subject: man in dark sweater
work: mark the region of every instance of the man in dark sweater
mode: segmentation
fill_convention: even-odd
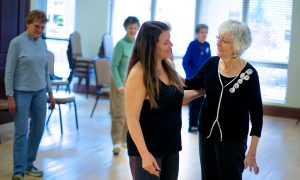
[[[189,79],[193,77],[198,71],[202,66],[211,56],[210,46],[208,42],[205,41],[207,37],[208,30],[208,26],[204,24],[200,24],[196,26],[195,31],[197,38],[190,43],[187,49],[187,51],[184,57],[183,58],[183,67],[185,71],[186,75],[186,78]],[[204,99],[204,95],[194,100],[189,103],[189,126],[188,131],[192,133],[196,133],[198,130],[198,119],[201,105],[202,105]]]

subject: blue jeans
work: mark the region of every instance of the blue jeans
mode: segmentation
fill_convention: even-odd
[[[37,154],[40,142],[43,134],[45,123],[47,98],[45,89],[40,90],[32,92],[20,91],[16,90],[14,95],[16,104],[16,112],[14,120],[15,124],[15,128],[13,150],[14,170],[14,174],[20,174],[25,172],[27,168],[31,167],[36,159]],[[29,112],[31,116],[30,126],[28,135],[28,124]]]

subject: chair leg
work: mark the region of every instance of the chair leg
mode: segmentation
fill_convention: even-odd
[[[94,105],[92,112],[90,116],[91,119],[93,115],[98,102],[98,100],[100,96],[101,95],[97,95],[95,104]]]
[[[78,125],[78,120],[77,111],[76,102],[75,99],[73,103],[74,103],[75,119],[76,121],[76,128],[78,129],[79,128]]]
[[[89,86],[90,82],[89,77],[90,76],[86,77],[86,96],[88,99],[89,90]]]
[[[50,113],[47,119],[46,124],[47,126],[48,124],[50,119],[53,112],[53,108],[51,111],[50,109]]]
[[[66,85],[66,90],[64,90],[70,94],[70,85],[68,85],[70,84]]]
[[[59,108],[60,124],[61,134],[63,134],[63,130],[62,119],[61,109],[60,104],[58,104]]]
[[[82,79],[81,77],[78,77],[77,89],[79,92],[80,85],[81,87]]]

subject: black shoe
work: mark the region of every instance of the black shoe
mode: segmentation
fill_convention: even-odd
[[[38,177],[42,177],[43,175],[43,171],[40,170],[33,166],[31,167],[26,170],[26,174],[31,176]]]
[[[14,176],[13,174],[12,180],[23,180],[24,179],[24,175],[22,174],[15,174]]]
[[[188,132],[191,133],[197,134],[198,132],[198,127],[194,126],[192,126],[188,128]]]
[[[50,76],[50,80],[62,80],[64,78],[60,77],[57,76],[53,74],[51,75]]]

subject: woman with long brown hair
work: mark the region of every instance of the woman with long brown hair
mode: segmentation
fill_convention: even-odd
[[[170,40],[170,34],[168,26],[164,23],[155,21],[144,22],[137,37],[128,69],[128,76],[125,88],[125,113],[129,131],[127,140],[131,171],[134,180],[144,179],[166,179],[170,180],[177,179],[178,175],[179,161],[179,151],[182,149],[181,144],[181,108],[182,104],[202,95],[202,91],[193,91],[195,90],[184,91],[182,83],[176,71],[172,62],[168,59],[171,54],[171,48],[173,44]]]

